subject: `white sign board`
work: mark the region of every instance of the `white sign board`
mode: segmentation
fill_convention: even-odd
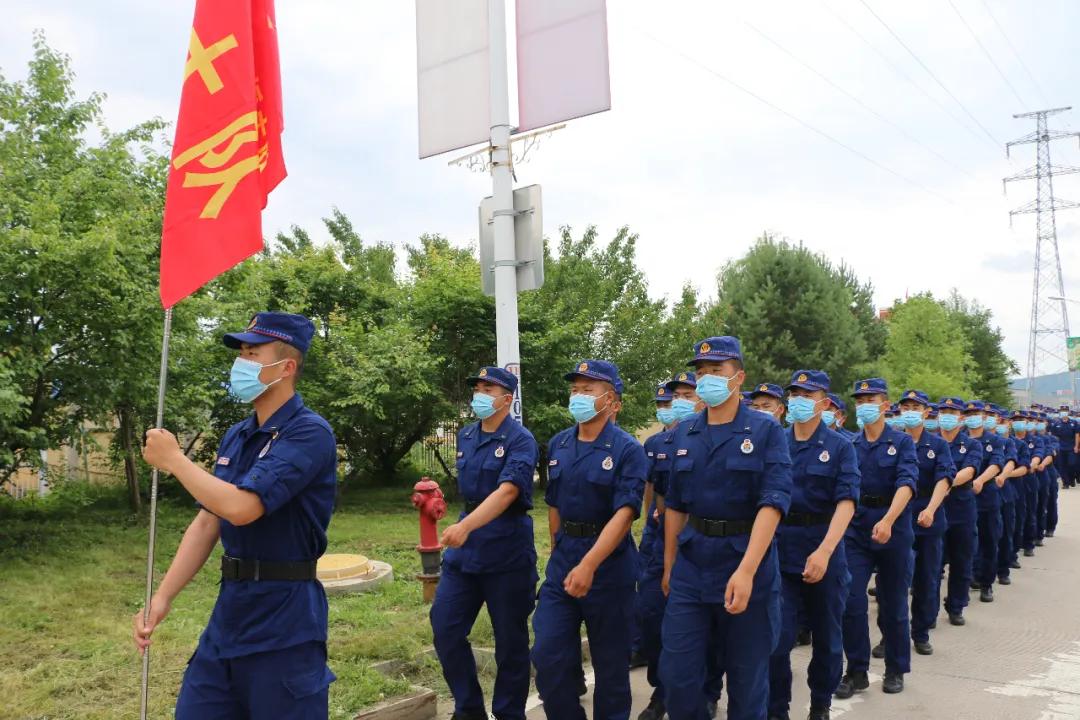
[[[475,144],[488,142],[490,135],[490,69],[488,0],[416,0],[419,157],[423,158]]]
[[[525,131],[611,109],[606,12],[606,0],[516,0],[517,63],[519,119],[518,132]]]

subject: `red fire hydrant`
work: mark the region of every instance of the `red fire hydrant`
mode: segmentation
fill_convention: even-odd
[[[438,483],[424,476],[414,487],[414,492],[411,498],[412,503],[420,512],[420,544],[416,547],[421,556],[422,572],[416,577],[423,582],[423,601],[429,603],[433,601],[437,584],[440,578],[441,553],[442,547],[439,539],[437,522],[446,515],[447,507]]]

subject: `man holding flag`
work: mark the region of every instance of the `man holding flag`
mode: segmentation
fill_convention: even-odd
[[[315,329],[306,317],[282,313],[258,313],[244,332],[225,335],[224,344],[240,352],[231,372],[231,390],[241,401],[254,403],[255,413],[225,434],[212,474],[192,463],[181,451],[174,435],[162,429],[172,307],[216,276],[263,249],[261,214],[269,194],[286,175],[281,146],[283,122],[274,0],[197,1],[184,68],[181,101],[170,165],[163,221],[159,292],[165,313],[156,429],[148,431],[143,458],[153,467],[145,607],[133,619],[135,643],[143,654],[141,718],[148,717],[149,644],[153,630],[168,614],[174,597],[198,573],[220,538],[225,550],[219,598],[185,674],[176,708],[176,718],[325,718],[328,714],[328,688],[334,677],[326,665],[327,600],[316,575],[317,558],[324,552],[336,485],[336,441],[327,421],[306,408],[294,388]],[[152,595],[158,470],[173,474],[201,506],[156,594]]]

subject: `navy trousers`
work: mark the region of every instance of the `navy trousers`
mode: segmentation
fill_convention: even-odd
[[[326,648],[323,642],[309,642],[292,647],[228,659],[213,659],[197,649],[187,665],[176,706],[175,714],[176,720],[260,720],[264,718],[279,720],[315,720],[328,717],[328,688],[335,677],[326,664]]]
[[[944,541],[944,531],[931,534],[916,534],[914,542],[914,567],[911,591],[911,637],[915,642],[929,642],[929,629],[936,620],[940,607],[941,570],[943,561]]]
[[[998,553],[1003,531],[1001,513],[1000,508],[992,508],[985,510],[980,510],[978,514],[978,561],[975,567],[975,580],[984,589],[990,588],[996,579],[998,567]]]
[[[537,575],[533,566],[498,573],[466,573],[444,563],[442,574],[430,612],[435,648],[447,683],[454,698],[455,712],[486,716],[483,693],[478,681],[474,657],[468,637],[483,605],[487,607],[495,639],[495,657],[497,668],[492,700],[492,711],[499,720],[524,720],[530,682],[528,618],[534,607]]]
[[[891,542],[883,547],[862,534],[849,533],[844,540],[851,578],[851,582],[843,616],[843,642],[849,672],[866,672],[870,667],[870,643],[868,617],[869,604],[867,590],[871,575],[877,571],[878,626],[882,629],[886,653],[886,669],[892,672],[910,673],[910,624],[907,600],[914,562],[911,541],[900,543]]]
[[[851,577],[843,552],[836,552],[831,559],[825,575],[818,583],[806,583],[799,574],[782,573],[781,630],[777,647],[770,659],[769,672],[769,715],[786,716],[790,707],[793,681],[790,655],[803,621],[810,627],[812,641],[812,654],[808,669],[807,679],[813,707],[828,708],[843,673],[843,611],[850,589]]]
[[[946,611],[950,614],[962,614],[969,601],[969,594],[971,579],[971,570],[976,534],[976,522],[954,523],[950,522],[946,531],[944,553],[946,561],[949,565],[947,593],[944,603]]]
[[[1002,502],[1001,510],[1002,532],[998,552],[998,564],[997,568],[998,578],[1010,578],[1010,562],[1016,558],[1016,552],[1014,544],[1016,529],[1016,501]]]

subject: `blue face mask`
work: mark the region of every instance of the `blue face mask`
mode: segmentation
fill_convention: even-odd
[[[695,414],[695,403],[689,400],[682,398],[676,398],[672,403],[671,409],[674,415],[675,419],[681,421]]]
[[[856,406],[856,419],[862,423],[858,426],[861,428],[867,425],[875,423],[881,416],[881,410],[879,405],[867,403]]]
[[[815,410],[817,403],[811,398],[800,396],[791,396],[788,401],[788,409],[787,416],[790,422],[803,423],[810,421],[817,414]]]
[[[987,416],[984,421],[984,428],[988,430],[993,430],[997,425],[997,421],[996,417],[992,416]]]
[[[730,377],[710,375],[704,375],[697,378],[696,388],[698,396],[710,407],[715,407],[724,403],[731,396],[731,391],[729,387]]]
[[[595,401],[600,398],[594,396],[575,393],[571,395],[568,405],[569,412],[577,423],[586,423],[593,419],[599,414],[595,406]]]
[[[658,420],[662,425],[666,426],[670,425],[678,419],[675,410],[669,407],[670,408],[658,408],[656,412],[656,416]]]
[[[482,393],[475,393],[471,402],[471,407],[475,415],[482,420],[492,416],[496,413],[494,402],[495,398],[489,395]]]
[[[1017,420],[1019,421],[1013,421],[1012,425],[1014,431],[1019,433],[1026,432],[1026,422]]]
[[[903,418],[896,416],[892,417],[886,418],[886,423],[892,428],[897,430],[901,430],[905,427],[904,423]]]
[[[960,424],[960,419],[957,415],[945,413],[939,416],[938,421],[941,429],[948,432],[957,428]]]
[[[901,413],[901,417],[904,427],[909,428],[914,428],[922,424],[923,420],[921,411],[915,410],[906,410]]]
[[[821,416],[822,421],[826,426],[830,428],[834,426],[836,418],[835,415],[835,411],[830,410],[822,411]]]
[[[935,431],[938,429],[939,425],[938,420],[935,418],[931,419],[929,418],[924,421],[924,427],[926,430]]]
[[[977,415],[964,416],[964,423],[967,428],[972,430],[982,428],[983,426],[983,417]]]
[[[257,362],[239,357],[235,359],[230,374],[230,392],[242,402],[251,402],[262,394],[272,385],[278,382],[281,378],[268,383],[263,383],[260,379],[261,370],[265,367],[271,367],[286,361],[282,360],[264,366]]]
[[[1008,425],[1002,424],[1003,425],[996,425],[995,429],[998,434],[1002,436],[1007,436],[1009,433],[1009,429]]]
[[[1037,430],[1038,432],[1042,432],[1046,430],[1047,423],[1043,422],[1039,422],[1037,425]]]

